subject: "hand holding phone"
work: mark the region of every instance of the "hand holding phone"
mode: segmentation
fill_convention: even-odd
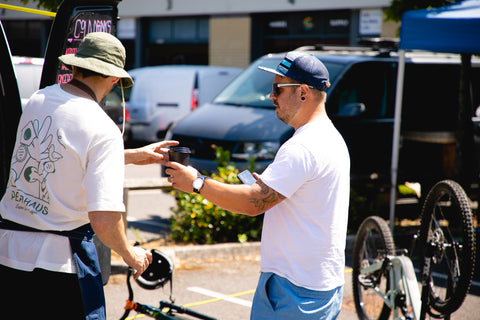
[[[238,174],[238,176],[239,180],[243,183],[249,185],[255,184],[256,180],[250,171],[246,170],[245,170]]]

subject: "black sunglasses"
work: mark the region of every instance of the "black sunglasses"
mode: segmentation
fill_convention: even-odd
[[[272,86],[272,92],[273,96],[277,97],[280,93],[280,88],[283,87],[296,86],[300,86],[303,84],[295,83],[284,83],[286,84],[280,83],[273,83]],[[312,86],[308,86],[309,88],[313,88]]]

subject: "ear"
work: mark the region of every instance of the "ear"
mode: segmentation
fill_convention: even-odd
[[[308,86],[304,84],[303,83],[300,87],[300,99],[303,101],[305,101],[308,97],[310,93],[310,90]]]

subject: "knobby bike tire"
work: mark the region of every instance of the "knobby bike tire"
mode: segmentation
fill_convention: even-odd
[[[420,248],[419,252],[421,276],[423,290],[428,289],[428,305],[436,311],[444,315],[451,314],[461,306],[470,288],[475,264],[475,233],[469,199],[461,186],[453,180],[443,180],[434,185],[427,195],[421,214],[421,222],[419,240]],[[447,273],[446,290],[436,286],[435,282],[439,283],[435,275],[446,269]]]
[[[394,241],[388,225],[385,220],[377,216],[370,216],[365,219],[360,226],[357,232],[354,244],[353,253],[353,260],[352,283],[355,306],[357,314],[360,320],[383,320],[388,319],[392,310],[386,305],[381,297],[371,289],[364,287],[359,281],[360,271],[367,266],[377,261],[381,261],[387,255],[393,255],[395,251]],[[390,286],[388,273],[380,271],[376,275],[376,286],[385,285],[384,290],[380,289],[384,294],[389,290]]]

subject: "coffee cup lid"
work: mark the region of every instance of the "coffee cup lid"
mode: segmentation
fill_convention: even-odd
[[[187,147],[173,147],[169,150],[175,151],[173,152],[187,153],[191,153],[191,150]]]

